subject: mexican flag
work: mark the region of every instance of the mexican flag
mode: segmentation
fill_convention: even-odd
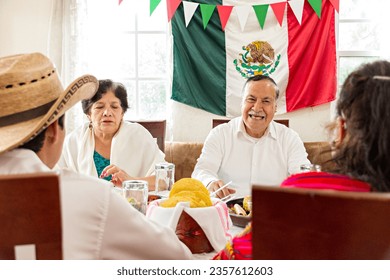
[[[242,89],[247,77],[256,74],[268,75],[274,79],[280,88],[277,113],[283,113],[326,103],[335,99],[336,89],[335,11],[329,0],[323,0],[315,9],[305,0],[279,2],[263,1],[259,3],[254,1],[220,0],[195,0],[200,5],[190,5],[196,8],[191,20],[186,22],[185,14],[191,1],[183,1],[172,18],[173,52],[173,69],[172,96],[173,100],[223,116],[234,117],[240,115],[242,96]],[[222,6],[225,10],[226,27],[221,24],[223,13],[219,10]],[[300,9],[291,4],[301,4]],[[227,15],[226,11],[230,7],[231,13]],[[208,23],[205,17],[210,17]]]

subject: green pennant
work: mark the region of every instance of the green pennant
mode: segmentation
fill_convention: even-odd
[[[266,5],[254,5],[253,8],[257,17],[259,23],[262,29],[263,29],[269,4],[264,4]]]
[[[203,26],[205,30],[206,28],[208,23],[211,17],[216,6],[217,5],[201,4],[200,3],[200,8],[202,16]]]
[[[309,3],[313,9],[316,13],[319,18],[321,18],[321,12],[322,4],[322,0],[308,0]]]
[[[162,0],[150,0],[150,15],[152,15],[152,14],[161,1]]]

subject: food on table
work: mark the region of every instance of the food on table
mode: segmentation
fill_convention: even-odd
[[[228,204],[229,209],[229,213],[232,214],[248,217],[251,217],[252,215],[252,201],[251,196],[245,196],[243,199],[235,200],[230,204]]]
[[[201,181],[191,178],[182,178],[174,183],[170,192],[169,197],[175,196],[174,195],[178,192],[180,192],[184,190],[187,191],[198,191],[203,192],[208,195],[208,191]]]
[[[243,200],[243,207],[245,211],[250,212],[252,209],[252,199],[250,195],[246,196],[245,196]]]
[[[235,213],[238,215],[247,216],[247,214],[245,210],[238,204],[234,204],[233,208],[234,208]]]
[[[169,208],[170,207],[175,207],[178,202],[190,202],[190,208],[205,207],[213,206],[210,198],[209,193],[205,186],[198,180],[191,178],[183,178],[173,184],[171,191],[170,190],[169,198],[161,203],[160,206]]]

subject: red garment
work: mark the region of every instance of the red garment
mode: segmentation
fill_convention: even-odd
[[[286,179],[282,182],[281,187],[293,187],[297,188],[320,189],[328,189],[342,191],[369,192],[371,191],[371,187],[368,183],[358,180],[357,180],[345,175],[334,174],[325,172],[305,172],[292,175]]]
[[[223,250],[222,250],[213,257],[213,260],[252,260],[252,234],[251,229],[252,231],[251,223],[249,223],[245,229],[240,234],[233,238],[231,242],[228,242]]]

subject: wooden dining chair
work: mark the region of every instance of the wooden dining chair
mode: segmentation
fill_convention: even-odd
[[[299,260],[342,259],[346,260],[365,259],[390,259],[390,194],[378,193],[365,193],[319,190],[257,186],[253,186],[252,191],[253,210],[252,214],[253,238],[253,259],[282,260],[292,259]]]
[[[230,119],[212,119],[212,128],[213,128],[219,125],[230,121]],[[289,119],[274,119],[274,121],[282,124],[288,127],[289,127]]]
[[[136,122],[140,124],[148,130],[155,139],[156,137],[157,144],[159,147],[161,151],[165,152],[165,142],[166,124],[166,120],[139,120],[135,120],[130,122]]]
[[[57,173],[39,173],[35,174],[1,175],[0,180],[0,259],[33,259],[58,260],[63,258],[62,251],[62,234],[59,183],[59,177]]]

